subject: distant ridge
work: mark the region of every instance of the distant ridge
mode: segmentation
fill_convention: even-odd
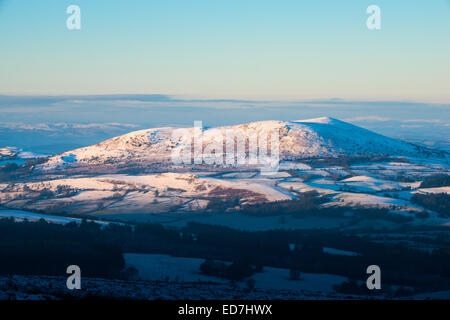
[[[203,129],[203,147],[213,142],[218,134],[209,134],[211,130],[223,132],[228,129],[233,129],[241,133],[255,134],[263,130],[277,130],[279,134],[279,144],[280,160],[293,160],[315,158],[338,157],[385,156],[398,156],[424,158],[432,157],[439,158],[448,158],[448,153],[444,151],[439,151],[396,139],[390,138],[340,120],[328,117],[321,117],[312,119],[289,121],[278,121],[274,120],[253,122],[237,125]],[[44,170],[95,165],[105,165],[112,167],[124,168],[151,164],[168,165],[173,151],[178,145],[178,141],[172,140],[173,127],[163,127],[136,131],[109,139],[100,143],[66,152],[49,158],[48,162],[39,167]],[[187,129],[193,131],[193,127]]]

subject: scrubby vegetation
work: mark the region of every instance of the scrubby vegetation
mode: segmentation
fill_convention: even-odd
[[[432,175],[426,178],[421,182],[420,187],[423,188],[428,188],[441,187],[450,186],[450,175],[444,174],[439,174],[437,175]]]
[[[340,156],[338,157],[332,157],[312,159],[307,159],[302,161],[313,166],[321,166],[325,167],[334,166],[350,167],[351,165],[369,162],[389,162],[393,161],[398,162],[403,162],[407,163],[408,161],[404,158],[397,158],[377,156],[356,156],[351,157],[347,156]]]
[[[206,259],[200,266],[200,271],[205,274],[219,277],[227,279],[236,281],[241,280],[248,277],[252,275],[257,271],[257,267],[246,263],[240,262],[236,262],[229,264],[222,262],[215,261],[210,259]]]
[[[314,190],[302,193],[298,193],[298,198],[294,200],[266,203],[246,206],[238,213],[259,217],[278,216],[283,217],[290,216],[296,218],[319,217],[336,217],[351,216],[354,221],[367,220],[383,220],[398,223],[404,223],[413,221],[413,216],[400,215],[391,213],[390,210],[395,208],[378,207],[374,206],[368,207],[359,205],[347,206],[342,206],[328,207],[324,208],[319,205],[330,200],[325,197],[321,196]]]
[[[338,285],[334,286],[334,290],[339,293],[348,294],[357,294],[355,295],[363,294],[367,294],[367,288],[366,283],[362,281],[358,281],[355,279],[349,279]],[[405,297],[410,296],[415,293],[415,289],[400,287],[395,289],[390,285],[383,285],[380,290],[373,290],[371,294],[379,295],[383,294],[392,297]]]
[[[291,268],[289,272],[289,279],[292,280],[300,280],[301,276],[301,272],[297,269],[293,268]]]
[[[124,261],[121,247],[110,239],[103,239],[109,231],[102,230],[98,224],[85,222],[80,224],[72,223],[65,225],[60,225],[48,223],[43,220],[39,222],[29,222],[17,223],[9,219],[2,219],[0,223],[0,274],[22,274],[45,275],[65,275],[66,268],[70,265],[79,265],[86,276],[99,277],[118,277],[124,266]]]
[[[0,168],[0,181],[6,181],[10,180],[13,175],[14,177],[15,172],[17,171],[19,167],[17,164],[13,163],[7,163],[7,164],[1,167]]]
[[[32,171],[36,165],[46,162],[49,158],[44,157],[38,158],[31,160],[27,160],[24,164],[19,166],[15,163],[7,163],[0,167],[0,182],[4,182],[9,181],[25,176],[29,176]]]
[[[295,216],[299,216],[309,212],[311,213],[318,210],[321,203],[325,202],[325,198],[319,196],[316,190],[307,192],[299,193],[297,199],[293,200],[276,202],[264,203],[253,205],[245,206],[241,211],[241,213],[253,216],[263,217],[268,216],[288,215]]]
[[[450,217],[450,195],[445,193],[428,193],[424,194],[420,193],[415,193],[411,200],[412,202],[424,207],[425,208],[432,210],[438,213],[441,217],[446,218]]]

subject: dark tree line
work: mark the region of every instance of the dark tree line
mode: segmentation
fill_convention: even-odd
[[[0,224],[0,274],[62,275],[66,275],[66,270],[69,265],[79,265],[84,276],[107,277],[118,277],[124,266],[122,247],[112,241],[101,239],[105,234],[97,224],[90,223],[59,225],[46,222],[42,220],[38,222],[27,222],[17,223],[9,219],[1,219]]]
[[[422,188],[426,188],[441,187],[450,186],[450,175],[444,174],[438,174],[436,175],[432,175],[424,179],[421,183],[420,187]]]
[[[450,290],[450,251],[444,249],[434,250],[430,252],[422,251],[400,244],[375,243],[368,237],[338,230],[298,230],[242,231],[225,227],[191,223],[180,229],[174,229],[155,224],[138,224],[133,227],[112,224],[102,228],[94,223],[58,225],[44,222],[26,222],[18,223],[4,218],[0,223],[0,273],[64,275],[68,265],[75,264],[81,266],[84,276],[111,277],[120,277],[124,266],[123,252],[168,254],[176,256],[191,257],[213,260],[230,261],[227,265],[213,264],[205,265],[205,272],[213,272],[230,279],[239,279],[266,266],[297,270],[301,272],[339,274],[352,279],[363,280],[367,278],[365,271],[368,265],[377,264],[383,271],[383,283],[416,287],[420,290]],[[334,255],[324,252],[324,246],[359,253],[355,256]]]
[[[411,199],[412,202],[417,204],[423,207],[434,211],[438,213],[441,217],[446,218],[450,217],[450,195],[443,193],[428,193],[424,194],[420,193],[415,193]]]

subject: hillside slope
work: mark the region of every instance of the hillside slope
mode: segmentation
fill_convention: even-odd
[[[226,131],[232,130],[236,138],[242,141],[253,139],[260,135],[268,134],[268,132],[277,132],[279,136],[279,148],[280,160],[295,160],[299,159],[333,157],[386,156],[437,157],[447,157],[444,151],[435,151],[417,145],[387,137],[359,127],[333,118],[324,117],[314,119],[291,121],[264,121],[238,125],[204,129],[202,144],[204,149],[216,144],[226,143]],[[115,172],[112,168],[142,167],[160,165],[166,168],[172,165],[171,156],[177,149],[187,147],[180,140],[173,136],[178,128],[164,127],[136,131],[110,139],[94,145],[70,151],[52,157],[39,168],[47,170],[94,165],[106,165],[111,172]],[[194,136],[194,128],[184,128],[185,132],[189,135]],[[245,157],[249,156],[252,152],[246,145],[245,150]]]

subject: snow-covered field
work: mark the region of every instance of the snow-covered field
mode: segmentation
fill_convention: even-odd
[[[14,147],[3,147],[1,148],[0,149],[0,160],[17,159],[17,158],[24,159],[31,159],[43,156],[29,151],[25,151],[21,149]]]
[[[338,202],[331,204],[336,205],[344,205],[351,206],[356,204],[360,205],[371,206],[384,207],[389,208],[393,206],[397,206],[409,211],[421,211],[421,208],[407,201],[393,198],[374,195],[361,193],[350,193],[344,192],[340,193],[334,197]]]
[[[210,202],[219,199],[225,203],[232,199],[238,199],[238,203],[234,202],[233,206],[240,206],[257,203],[292,200],[297,198],[299,193],[315,191],[329,199],[323,206],[349,206],[384,207],[402,214],[419,212],[425,210],[409,201],[414,193],[449,193],[450,187],[432,188],[420,188],[420,181],[410,182],[399,182],[394,177],[399,173],[393,173],[391,177],[378,178],[367,170],[365,175],[355,175],[342,179],[333,178],[326,167],[319,169],[330,176],[305,180],[305,171],[299,170],[279,171],[277,175],[271,177],[261,176],[257,171],[239,172],[228,172],[221,174],[204,172],[200,175],[189,173],[164,173],[139,175],[123,174],[114,174],[91,176],[73,176],[66,178],[57,178],[26,182],[0,183],[0,205],[10,209],[38,211],[54,214],[85,214],[138,221],[167,220],[165,217],[152,218],[150,215],[177,212],[176,216],[172,216],[169,220],[181,221],[186,218],[181,212],[191,213],[190,221],[195,221],[201,216],[201,221],[253,229],[252,224],[264,229],[271,227],[276,228],[287,228],[276,218],[271,217],[254,219],[250,218],[236,219],[237,223],[232,222],[235,214],[198,215],[212,211],[209,209]],[[295,221],[287,223],[291,227],[304,227]],[[343,169],[348,177],[353,171],[353,167]],[[340,168],[335,166],[331,169],[335,172]],[[358,170],[368,167],[357,165]]]
[[[36,182],[8,184],[0,184],[0,203],[9,208],[35,210],[48,210],[56,205],[59,210],[64,212],[81,214],[85,213],[94,214],[104,214],[121,213],[126,209],[130,213],[154,213],[172,211],[177,207],[182,207],[186,210],[191,211],[205,208],[211,199],[221,198],[225,200],[238,197],[241,202],[250,203],[290,200],[290,196],[274,187],[273,182],[268,180],[222,179],[204,177],[202,178],[192,174],[170,173],[134,176],[126,175],[107,175],[89,178],[77,177],[62,179],[47,180]]]
[[[215,277],[201,274],[200,270],[200,266],[204,259],[173,257],[168,255],[152,254],[139,254],[129,253],[124,255],[127,265],[135,267],[139,272],[140,277],[144,280],[171,280],[177,282],[207,282],[228,283],[230,281]],[[333,292],[333,285],[339,284],[347,279],[344,277],[335,275],[321,274],[301,273],[301,280],[289,280],[289,269],[265,267],[263,272],[254,274],[251,278],[255,280],[255,288],[266,290],[281,290],[319,292],[326,294]],[[245,287],[245,282],[239,284]]]

